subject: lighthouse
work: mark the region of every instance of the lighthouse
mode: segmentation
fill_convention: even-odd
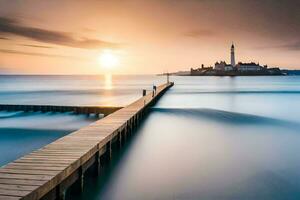
[[[234,44],[232,44],[231,49],[231,64],[234,68],[236,64],[235,61],[235,56],[234,47],[235,49]]]

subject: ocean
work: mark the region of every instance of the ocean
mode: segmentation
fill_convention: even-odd
[[[142,94],[142,89],[150,90],[153,84],[162,82],[163,77],[149,76],[113,76],[109,75],[101,76],[33,76],[11,75],[0,76],[0,104],[14,104],[37,105],[62,105],[85,106],[101,105],[110,106],[124,106],[139,98]],[[97,119],[83,115],[75,115],[71,113],[50,113],[30,112],[26,113],[22,112],[10,112],[0,111],[0,167],[18,158],[44,146],[61,137],[93,122]]]
[[[135,135],[120,152],[115,154],[111,163],[103,169],[102,175],[98,178],[87,179],[84,194],[70,199],[102,199],[106,200],[163,199],[205,199],[210,200],[245,199],[280,200],[300,198],[300,157],[298,153],[300,146],[300,76],[259,77],[170,77],[176,83],[157,103],[137,130]],[[151,76],[31,76],[2,76],[0,80],[0,103],[84,105],[125,105],[140,97],[142,88],[150,90],[153,84],[163,83],[166,77]],[[0,141],[1,155],[10,154],[12,145],[37,144],[41,146],[93,121],[82,116],[51,114],[21,113],[15,114],[3,113],[10,118],[0,118]],[[59,130],[52,130],[47,120],[52,118],[51,123],[59,124]],[[22,145],[23,154],[38,147]],[[33,129],[45,130],[42,134],[35,134]],[[59,117],[63,117],[68,122],[64,123]],[[26,117],[31,123],[24,122]],[[44,123],[34,123],[40,120]],[[18,115],[27,115],[22,118]],[[19,129],[13,131],[8,129]]]

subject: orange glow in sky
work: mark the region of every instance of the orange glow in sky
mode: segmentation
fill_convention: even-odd
[[[220,60],[230,61],[230,46],[233,40],[236,47],[236,60],[246,62],[254,61],[271,66],[285,68],[299,68],[300,44],[300,26],[299,1],[275,1],[263,0],[259,1],[237,0],[225,1],[221,0],[205,1],[186,0],[182,1],[168,1],[154,0],[148,1],[130,0],[126,1],[94,0],[84,1],[62,0],[41,1],[35,0],[22,1],[14,0],[1,0],[0,5],[0,73],[27,74],[104,74],[108,72],[116,74],[154,74],[169,71],[188,70],[192,67],[209,66]]]

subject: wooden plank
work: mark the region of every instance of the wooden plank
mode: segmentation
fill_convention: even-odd
[[[78,159],[78,156],[73,157],[75,158],[71,158],[69,157],[64,155],[62,156],[57,155],[57,157],[40,156],[28,155],[26,156],[25,156],[19,159],[20,160],[43,160],[58,161],[66,161],[70,162],[75,161]]]
[[[63,157],[72,158],[77,158],[81,156],[82,154],[69,153],[61,152],[39,152],[41,153],[29,154],[32,156],[38,158],[52,158],[50,157],[57,158],[55,157],[59,158],[61,157],[65,158]]]
[[[75,147],[74,145],[68,144],[53,144],[50,146],[48,146],[43,149],[62,150],[62,151],[64,150],[68,150],[76,152],[83,152],[89,149],[89,147],[91,147],[92,145],[83,147],[77,147],[79,146]],[[95,146],[94,144],[93,147],[94,146]]]
[[[46,181],[36,180],[28,180],[12,179],[4,179],[0,178],[0,184],[13,185],[25,185],[36,186],[40,186],[46,183]]]
[[[35,167],[67,167],[68,165],[69,164],[53,163],[32,163],[34,162],[30,163],[20,163],[14,162],[9,164],[11,165],[24,167],[28,166],[26,167],[32,167],[30,166]]]
[[[17,190],[26,191],[30,191],[34,190],[38,188],[38,186],[22,185],[12,185],[4,184],[0,184],[0,189],[9,190]]]
[[[60,170],[66,169],[65,168],[69,165],[55,165],[50,163],[48,164],[43,164],[45,165],[38,163],[31,164],[25,163],[10,163],[10,164],[2,168],[9,169],[35,169],[42,170],[44,169],[51,170],[51,169],[55,171],[59,169]]]
[[[69,162],[73,162],[77,160],[81,157],[81,155],[75,156],[63,155],[59,155],[55,154],[57,155],[48,155],[36,156],[32,156],[24,158],[18,159],[21,160],[41,160],[39,161],[43,160],[56,161],[60,162],[59,161]]]
[[[0,200],[19,200],[20,198],[21,197],[12,196],[0,195]]]
[[[0,173],[15,174],[28,174],[45,175],[55,175],[61,171],[59,170],[54,171],[42,170],[36,170],[16,169],[4,168],[0,168]]]
[[[4,173],[0,173],[0,179],[12,179],[29,180],[40,180],[45,181],[49,180],[54,176],[48,175],[41,175],[25,174],[12,174]]]
[[[65,160],[70,161],[78,159],[81,155],[78,155],[74,156],[71,154],[68,155],[64,154],[39,154],[35,155],[29,154],[28,156],[21,158],[24,159],[41,159],[58,160]]]
[[[13,196],[19,197],[26,196],[29,192],[30,194],[30,191],[16,190],[10,190],[4,189],[0,189],[0,195]]]
[[[63,166],[44,166],[28,165],[21,165],[10,163],[12,164],[7,165],[2,169],[17,169],[24,170],[22,169],[27,170],[39,170],[56,171],[60,171],[65,169],[67,167]]]
[[[21,164],[31,164],[29,163],[36,164],[42,164],[42,165],[46,163],[57,165],[63,166],[67,165],[67,166],[76,161],[77,160],[71,161],[66,161],[60,160],[62,161],[55,160],[45,159],[41,160],[35,159],[21,159],[14,161],[14,163]]]
[[[39,156],[35,155],[28,155],[26,156],[25,156],[19,159],[19,160],[23,159],[24,160],[43,160],[43,157],[46,159],[55,161],[55,160],[59,161],[64,160],[62,161],[67,161],[71,162],[76,160],[76,158],[77,160],[79,156],[78,155],[73,157],[74,158],[70,157],[69,157],[65,155],[61,156],[57,155],[57,157]]]
[[[36,154],[51,153],[63,153],[76,155],[78,154],[82,154],[82,150],[78,151],[74,151],[66,149],[65,150],[57,149],[46,149],[44,148],[42,149],[38,152]]]

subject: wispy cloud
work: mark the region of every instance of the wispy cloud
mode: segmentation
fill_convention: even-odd
[[[290,43],[283,45],[280,46],[280,47],[285,49],[299,51],[300,49],[300,41],[295,41],[297,42]]]
[[[295,42],[284,43],[286,44],[273,45],[257,46],[256,49],[280,49],[294,51],[300,51],[300,41],[293,41]]]
[[[9,40],[9,38],[5,37],[1,37],[0,35],[0,40]]]
[[[38,48],[46,48],[47,49],[52,48],[54,47],[48,46],[39,45],[25,44],[18,44],[21,46],[31,47]]]
[[[189,37],[195,38],[202,37],[212,36],[216,34],[212,31],[207,29],[197,29],[195,30],[191,30],[183,33],[184,36]]]
[[[49,57],[55,57],[68,59],[85,60],[82,58],[71,56],[62,55],[54,54],[39,53],[33,52],[28,52],[15,50],[5,49],[0,49],[0,53],[12,54],[16,54],[32,56]]]
[[[71,47],[80,48],[92,49],[103,48],[117,48],[120,44],[105,41],[96,39],[84,38],[77,39],[73,37],[70,33],[55,31],[38,28],[23,25],[17,20],[5,17],[0,17],[0,34],[5,35],[15,35],[25,37],[36,41],[60,45]]]

